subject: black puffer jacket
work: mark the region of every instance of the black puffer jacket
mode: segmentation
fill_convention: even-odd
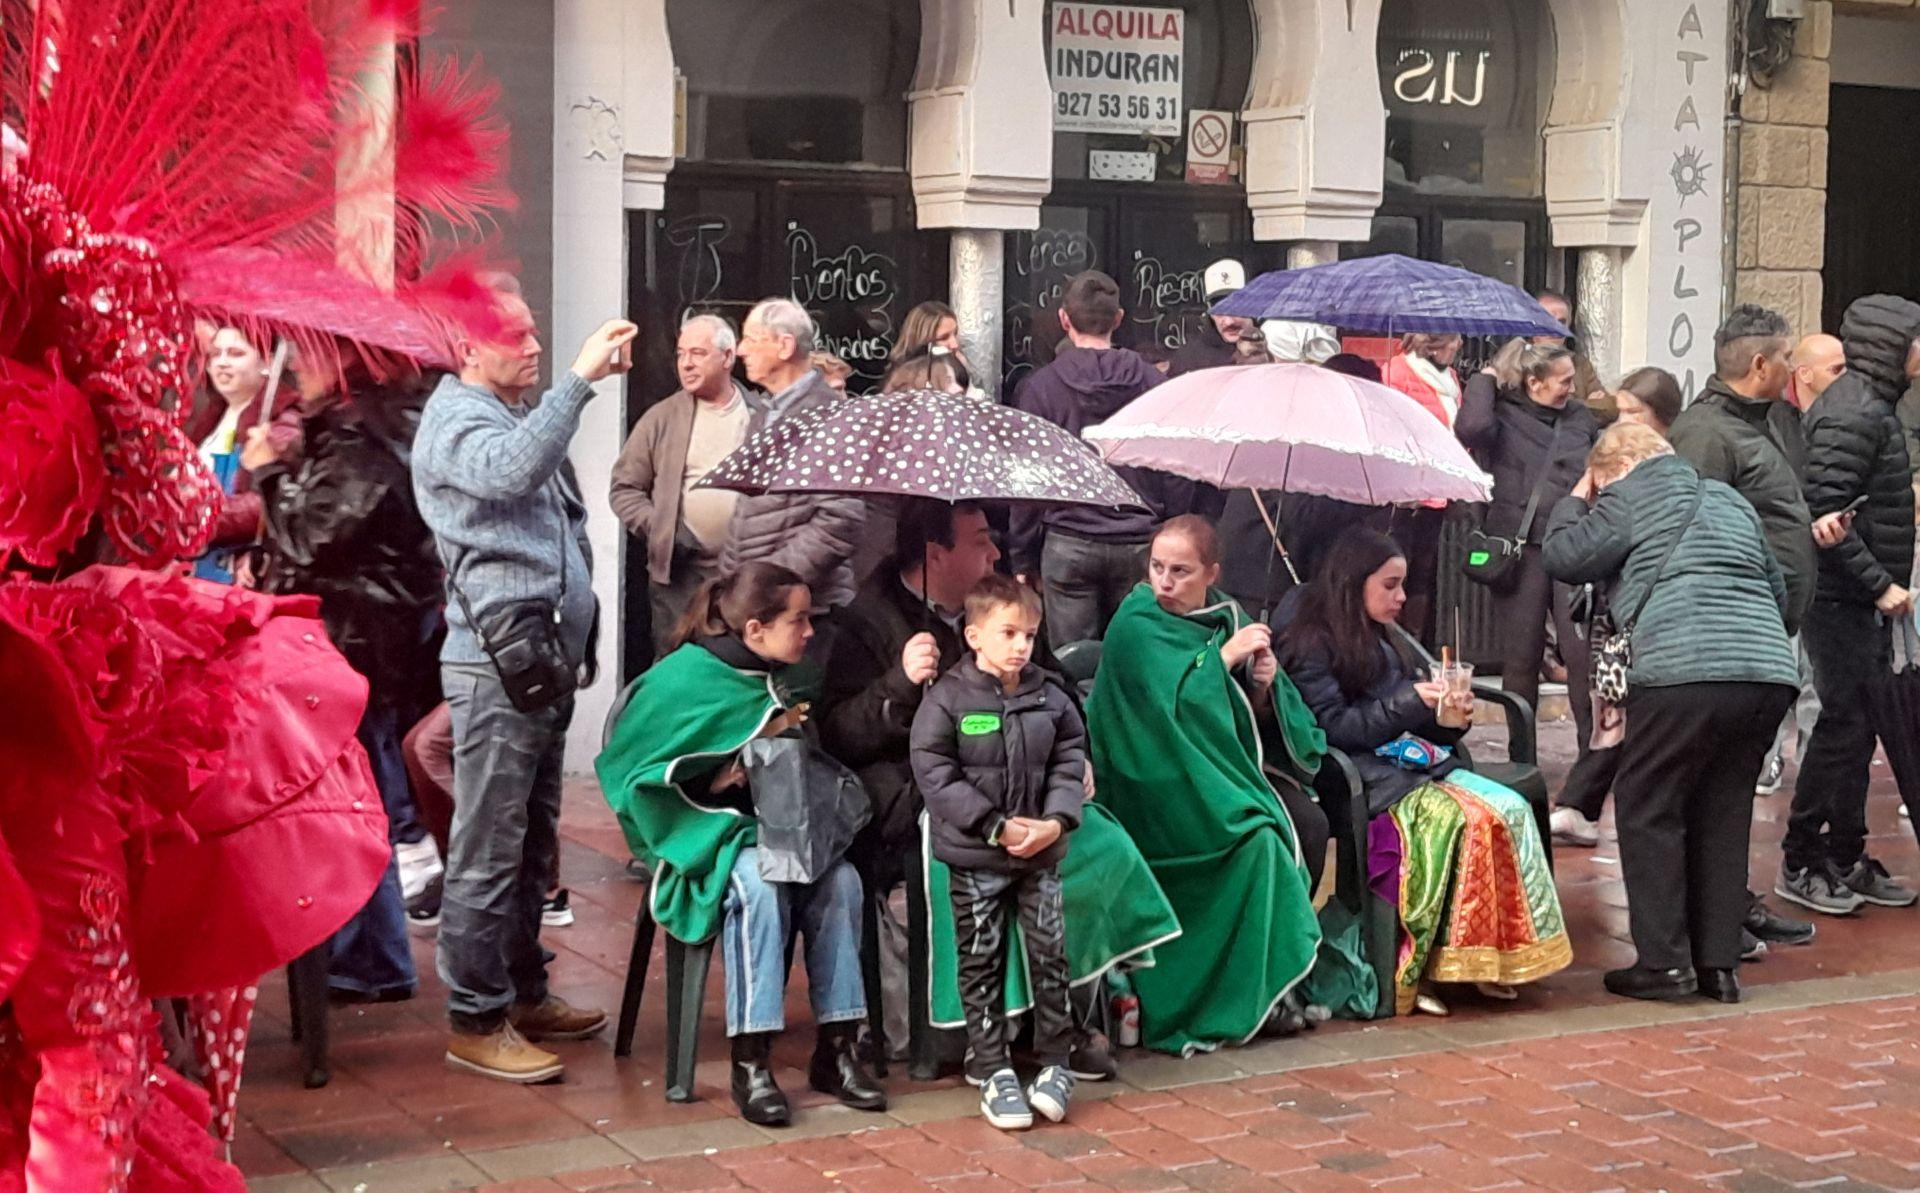
[[[1598,422],[1582,401],[1571,399],[1560,410],[1540,405],[1520,391],[1498,386],[1493,377],[1482,371],[1468,380],[1454,428],[1459,439],[1496,481],[1483,525],[1487,533],[1508,536],[1517,533],[1530,497],[1537,485],[1540,499],[1528,541],[1538,543],[1543,536],[1549,514],[1558,501],[1569,494],[1585,470],[1587,458],[1599,432]]]
[[[1408,733],[1451,748],[1463,735],[1458,731],[1439,727],[1435,712],[1421,700],[1414,686],[1417,677],[1413,666],[1383,639],[1381,643],[1382,665],[1374,682],[1365,693],[1348,693],[1334,673],[1333,651],[1323,634],[1304,629],[1291,629],[1282,633],[1278,654],[1282,666],[1311,709],[1330,746],[1349,755],[1363,781],[1371,814],[1385,813],[1418,785],[1451,772],[1458,764],[1451,758],[1425,770],[1408,770],[1373,753],[1378,748]],[[1289,616],[1299,608],[1297,601],[1286,612]]]
[[[1084,722],[1067,692],[1051,675],[1029,663],[1013,693],[1007,693],[998,679],[981,671],[970,653],[931,687],[914,718],[911,739],[913,774],[930,813],[933,854],[947,864],[972,869],[1007,871],[1038,869],[1057,863],[1066,853],[1067,834],[1080,825],[1087,757]],[[1006,818],[1058,819],[1064,833],[1050,848],[1031,858],[1019,859],[990,841]]]
[[[858,773],[873,805],[873,818],[857,838],[851,853],[858,861],[872,866],[888,887],[903,876],[902,858],[916,848],[921,802],[914,793],[908,743],[914,719],[927,689],[909,681],[899,662],[906,643],[921,632],[933,633],[943,673],[957,663],[965,649],[957,629],[929,611],[905,586],[894,569],[886,567],[874,575],[836,619],[837,630],[824,681],[823,714],[818,720],[823,744],[830,753]]]
[[[1809,452],[1804,488],[1811,515],[1815,518],[1841,510],[1864,494],[1867,500],[1844,543],[1819,553],[1818,600],[1871,605],[1891,584],[1908,584],[1914,560],[1915,505],[1907,446],[1895,409],[1909,382],[1904,368],[1916,336],[1920,336],[1920,305],[1894,296],[1876,295],[1860,299],[1848,308],[1841,329],[1849,370],[1812,404],[1806,423]]]
[[[1677,455],[1689,462],[1702,477],[1728,484],[1747,500],[1761,520],[1769,546],[1782,571],[1787,591],[1785,618],[1788,633],[1795,633],[1814,596],[1817,566],[1809,513],[1800,482],[1806,461],[1806,445],[1800,415],[1785,401],[1745,398],[1715,377],[1672,426],[1670,440]]]
[[[274,464],[254,471],[254,482],[264,501],[266,566],[263,586],[274,592],[318,595],[329,636],[354,668],[371,681],[376,697],[411,703],[438,679],[435,612],[442,603],[443,571],[430,534],[415,503],[409,468],[410,445],[420,412],[418,403],[392,399],[333,405],[304,420],[304,450],[296,465]]]

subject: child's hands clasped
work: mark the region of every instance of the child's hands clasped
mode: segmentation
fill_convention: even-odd
[[[1015,817],[1004,822],[1000,835],[1000,843],[1012,856],[1023,859],[1032,857],[1044,851],[1058,840],[1062,831],[1060,823],[1052,819],[1035,819]]]

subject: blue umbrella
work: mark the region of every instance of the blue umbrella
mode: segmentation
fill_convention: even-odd
[[[1420,333],[1500,336],[1567,336],[1572,334],[1529,295],[1510,285],[1461,268],[1388,254],[1298,269],[1266,272],[1211,308],[1213,314],[1326,323],[1349,330],[1391,334]]]

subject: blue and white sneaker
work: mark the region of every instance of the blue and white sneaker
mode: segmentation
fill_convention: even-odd
[[[991,1126],[1003,1130],[1023,1130],[1031,1127],[1033,1122],[1032,1109],[1022,1091],[1018,1078],[1011,1068],[998,1070],[981,1087],[981,1113]]]
[[[1065,1119],[1076,1079],[1072,1072],[1062,1066],[1048,1066],[1040,1072],[1027,1091],[1027,1099],[1032,1108],[1057,1124]]]

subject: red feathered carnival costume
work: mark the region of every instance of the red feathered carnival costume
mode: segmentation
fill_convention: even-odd
[[[394,0],[0,0],[0,663],[8,714],[0,721],[0,1193],[243,1189],[209,1127],[228,1140],[256,979],[326,940],[366,902],[391,858],[383,810],[355,732],[367,687],[328,642],[313,598],[277,598],[182,578],[169,566],[201,550],[220,510],[220,489],[181,430],[194,373],[192,315],[201,311],[299,341],[313,368],[344,338],[370,359],[434,360],[419,302],[400,344],[335,325],[332,315],[393,308],[399,300],[337,271],[335,214],[361,183],[337,169],[347,142],[390,164],[367,193],[390,198],[399,258],[419,261],[427,217],[460,227],[505,198],[494,186],[501,134],[465,73],[419,71],[404,77],[397,121],[362,103],[356,83],[396,34]],[[205,1086],[163,1065],[151,1001],[185,998]],[[299,280],[291,297],[259,279],[277,261]]]

